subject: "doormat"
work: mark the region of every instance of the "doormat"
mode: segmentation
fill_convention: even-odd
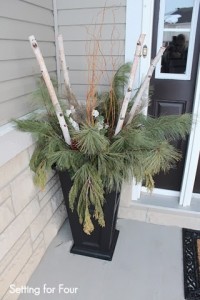
[[[192,230],[188,229],[184,229],[182,230],[183,236],[183,253],[184,275],[184,291],[185,299],[192,300],[200,300],[200,231]]]

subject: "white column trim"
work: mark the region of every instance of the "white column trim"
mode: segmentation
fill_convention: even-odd
[[[142,80],[146,74],[148,70],[151,60],[151,52],[152,42],[153,24],[154,4],[154,0],[143,0],[142,22],[141,32],[146,34],[144,45],[148,46],[147,47],[147,55],[146,57],[141,59],[140,72],[140,80]]]
[[[200,59],[199,57],[198,73],[196,83],[196,87],[194,100],[193,117],[193,121],[192,130],[190,134],[189,142],[188,147],[184,172],[182,184],[179,204],[185,206],[189,206],[192,198],[192,193],[194,185],[196,174],[198,164],[200,147],[200,141],[199,137],[200,129]]]
[[[148,70],[151,60],[151,54],[152,38],[153,22],[154,4],[154,0],[143,0],[142,9],[142,14],[141,33],[147,34],[146,35],[144,43],[147,47],[147,55],[145,58],[141,57],[139,73],[140,82],[142,81]],[[137,201],[140,197],[142,185],[141,183],[136,184],[134,179],[133,181],[132,190],[132,199],[133,201]],[[130,1],[130,5],[134,6],[134,1],[132,1],[131,3]],[[128,50],[126,50],[126,54],[128,57],[129,53]],[[126,47],[129,47],[129,44],[127,44]],[[133,18],[131,13],[131,15],[132,20]],[[127,0],[127,6],[128,4],[129,0],[128,2]],[[129,7],[128,11],[131,9]],[[132,10],[133,12],[133,7]]]

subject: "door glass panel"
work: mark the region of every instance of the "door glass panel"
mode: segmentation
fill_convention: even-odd
[[[190,28],[191,26],[192,14],[194,2],[193,0],[183,0],[179,1],[177,0],[173,1],[171,0],[167,0],[165,4],[164,21],[164,28]]]
[[[163,33],[163,44],[166,48],[166,49],[162,57],[161,66],[161,73],[168,73],[185,74],[186,69],[187,59],[189,40],[189,32],[174,32],[168,31]]]
[[[191,68],[193,56],[194,47],[194,43],[196,31],[197,19],[199,7],[199,0],[160,0],[160,9],[158,29],[158,39],[157,43],[158,49],[162,46],[166,47],[164,54],[156,69],[156,78],[171,79],[179,79],[186,80],[190,79],[191,73]]]

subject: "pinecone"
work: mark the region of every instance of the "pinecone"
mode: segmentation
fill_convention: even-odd
[[[74,150],[78,150],[78,144],[76,140],[72,140],[71,143],[71,149]]]

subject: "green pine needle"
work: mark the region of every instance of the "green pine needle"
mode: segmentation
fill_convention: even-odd
[[[124,87],[127,83],[131,66],[130,64],[124,64],[117,72],[113,79],[111,90],[99,95],[98,96],[98,109],[100,114],[99,119],[109,125],[108,129],[105,128],[100,130],[94,120],[94,125],[89,126],[84,119],[86,115],[85,107],[81,107],[81,111],[78,114],[77,120],[81,120],[79,131],[75,131],[65,115],[72,140],[72,145],[70,148],[65,142],[55,113],[46,88],[43,82],[40,82],[38,91],[35,95],[42,103],[46,111],[39,114],[31,115],[27,120],[14,120],[15,124],[19,130],[33,133],[37,140],[37,144],[30,161],[30,168],[34,171],[35,175],[34,182],[42,188],[44,188],[47,178],[47,173],[54,164],[59,171],[68,171],[71,177],[73,183],[69,195],[69,205],[72,211],[76,211],[83,229],[86,234],[91,234],[94,229],[94,220],[97,220],[98,224],[103,227],[105,223],[103,210],[104,204],[104,194],[113,191],[120,191],[121,185],[123,181],[129,180],[134,177],[137,182],[144,180],[147,187],[151,190],[154,186],[154,181],[153,177],[161,171],[167,172],[171,168],[175,167],[181,156],[178,150],[173,147],[171,141],[185,138],[190,131],[191,125],[191,117],[188,113],[180,116],[162,116],[158,118],[153,118],[148,116],[138,115],[132,120],[131,124],[125,126],[117,136],[113,136],[114,129],[118,118],[120,106],[124,96]]]
[[[109,140],[103,135],[100,132],[97,128],[85,125],[81,128],[81,130],[77,132],[76,131],[74,135],[74,139],[77,144],[78,149],[85,154],[89,155],[87,156],[95,155],[104,151],[108,148],[109,144]]]

